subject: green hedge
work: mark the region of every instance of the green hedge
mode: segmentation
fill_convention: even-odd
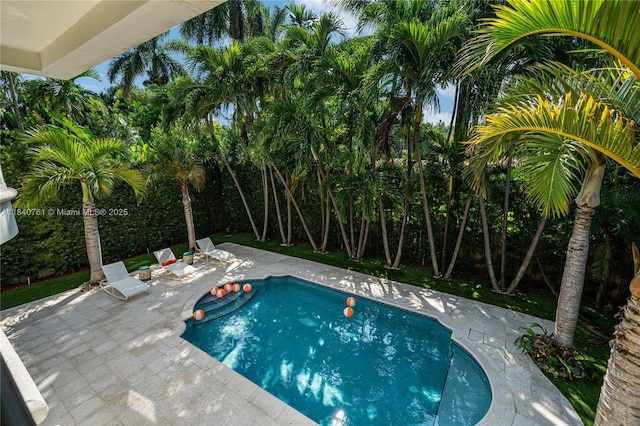
[[[99,218],[104,263],[108,263],[186,241],[187,235],[179,186],[173,182],[164,182],[151,189],[148,196],[140,205],[136,203],[132,191],[124,187],[116,188],[110,197],[96,201],[96,207],[111,213]],[[1,247],[2,286],[22,283],[52,274],[62,274],[87,267],[82,217],[56,214],[37,216],[17,215],[20,234]],[[218,232],[252,232],[243,204],[227,171],[214,164],[207,164],[207,184],[202,192],[191,192],[194,219],[197,237]],[[518,186],[514,182],[507,254],[507,277],[514,276],[537,225],[538,216],[524,201]],[[572,213],[567,218],[549,221],[536,253],[542,260],[547,274],[557,279],[562,270],[566,244],[572,229]],[[477,200],[473,200],[455,271],[471,272],[486,276],[482,231]],[[413,195],[409,225],[403,253],[403,263],[431,264],[425,223],[420,194],[417,190]],[[263,230],[263,196],[259,171],[252,165],[236,166],[236,171],[259,231]],[[445,182],[432,178],[430,184],[432,214],[438,257],[441,251],[447,193]],[[317,187],[309,183],[304,190],[304,198],[297,200],[314,237],[319,244],[321,224]],[[487,200],[488,221],[491,228],[491,241],[496,274],[499,270],[499,244],[502,209],[502,199]],[[467,195],[464,191],[454,191],[450,229],[447,244],[447,263],[454,246]],[[57,203],[42,207],[46,209],[80,209],[80,188],[70,188]],[[380,225],[372,223],[365,255],[381,257],[383,253]],[[391,250],[395,253],[401,216],[388,214],[387,225]],[[280,239],[274,202],[270,199],[269,239]],[[331,218],[330,247],[333,251],[341,249],[342,240],[335,218]],[[293,241],[306,241],[306,236],[293,209]],[[541,279],[534,263],[529,269],[529,280]],[[281,212],[286,215],[285,196],[279,193]],[[493,193],[501,195],[500,178]],[[595,288],[587,285],[587,292]]]

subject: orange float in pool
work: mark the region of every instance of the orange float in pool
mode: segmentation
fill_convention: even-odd
[[[205,315],[204,311],[199,309],[193,312],[193,318],[196,320],[201,320],[203,319]]]
[[[241,288],[240,284],[236,283],[234,285],[233,283],[232,289],[234,292],[238,292],[242,289]]]
[[[343,311],[344,315],[347,317],[351,317],[353,314],[353,309],[350,307],[346,307]]]
[[[224,285],[224,289],[226,293],[230,293],[232,290],[232,284],[230,283],[228,283]]]
[[[348,297],[346,300],[346,305],[349,307],[354,307],[356,304],[356,298],[354,297]]]
[[[220,298],[224,297],[226,293],[225,293],[224,289],[220,288],[217,288],[216,291],[216,297]]]
[[[251,284],[247,283],[245,283],[243,287],[244,292],[250,292],[252,288]]]

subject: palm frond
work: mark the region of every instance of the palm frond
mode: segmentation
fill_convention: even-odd
[[[552,102],[539,95],[526,105],[522,103],[502,107],[498,112],[488,115],[485,124],[477,127],[477,132],[469,142],[479,144],[510,134],[518,135],[548,133],[558,137],[577,141],[603,154],[617,162],[636,176],[640,178],[640,144],[637,139],[637,130],[634,122],[629,120],[603,103],[586,94],[577,97],[568,92],[565,97]]]
[[[495,17],[486,19],[476,38],[467,43],[462,50],[458,66],[466,72],[484,65],[511,46],[523,39],[538,34],[557,36],[576,36],[586,39],[612,55],[623,63],[636,77],[640,79],[640,30],[640,2],[623,0],[558,1],[554,0],[509,0],[507,5],[495,6]]]

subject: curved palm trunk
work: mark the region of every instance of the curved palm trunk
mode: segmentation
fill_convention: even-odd
[[[368,234],[370,223],[366,218],[364,212],[362,212],[361,224],[360,229],[356,254],[356,260],[361,261],[363,258],[368,236]]]
[[[531,242],[527,252],[516,275],[509,286],[506,291],[507,294],[512,294],[518,286],[527,269],[529,265],[538,242],[541,236],[547,221],[547,217],[543,216],[538,225]]]
[[[384,207],[382,197],[382,193],[378,190],[378,199],[380,219],[381,232],[382,236],[384,252],[385,256],[385,267],[391,267],[392,263],[389,244],[388,240],[388,236],[386,224],[386,216],[384,211]]]
[[[351,251],[346,231],[344,224],[336,213],[336,219],[343,239],[343,243],[349,259],[353,259],[353,254]],[[317,156],[313,150],[312,150],[315,160],[316,167],[322,178],[325,182],[327,179],[327,175],[324,171],[321,164],[317,159]],[[338,210],[336,201],[330,188],[327,188],[327,196],[333,206],[334,210],[337,212]]]
[[[634,242],[633,246],[635,269],[635,276],[630,285],[631,294],[622,313],[622,319],[614,334],[614,339],[611,343],[611,353],[598,404],[594,426],[625,425],[638,424],[640,417],[640,288],[640,254]]]
[[[595,209],[600,204],[600,191],[604,175],[605,164],[604,159],[601,155],[598,162],[593,162],[589,167],[580,193],[576,201],[578,205],[576,211],[573,231],[568,245],[566,258],[556,311],[555,326],[556,343],[560,346],[568,348],[572,345],[576,326],[578,319],[589,249],[590,228]]]
[[[252,216],[251,211],[249,207],[236,175],[223,152],[214,134],[212,126],[209,120],[207,120],[207,123],[210,134],[211,139],[214,144],[215,145],[219,155],[232,178],[233,181],[240,196],[244,206],[246,212],[254,233],[256,240],[260,240],[260,235],[258,231]]]
[[[411,187],[411,144],[410,140],[407,140],[407,175],[405,191],[405,196],[403,208],[403,214],[398,243],[396,254],[392,267],[394,269],[398,269],[401,260],[404,242],[410,207]]]
[[[287,246],[291,246],[293,245],[292,240],[292,205],[291,200],[289,197],[285,197],[286,198],[287,216],[287,237],[286,242]],[[285,181],[286,179],[286,186],[289,187],[289,176],[287,175]]]
[[[354,255],[351,249],[344,222],[340,218],[336,212],[336,218],[343,240],[343,244],[348,255],[349,259],[353,259]],[[337,213],[338,209],[338,206],[332,191],[328,188],[327,193],[330,199],[334,209]]]
[[[85,241],[90,270],[90,275],[89,282],[96,283],[105,280],[105,275],[101,268],[103,263],[102,262],[101,246],[98,223],[98,217],[95,213],[95,203],[92,201],[83,201],[83,218]]]
[[[499,291],[500,290],[495,276],[492,258],[490,243],[488,224],[485,205],[484,200],[482,196],[478,196],[480,209],[483,234],[484,248],[487,268],[492,286],[495,291]]]
[[[354,260],[357,260],[357,249],[355,239],[354,211],[354,205],[353,198],[350,194],[349,199],[349,227],[350,239],[349,243],[350,243],[351,252],[354,253]]]
[[[323,216],[323,237],[320,251],[322,253],[326,253],[328,244],[330,227],[331,209],[330,210],[331,205],[330,202],[329,197],[326,197],[321,207],[324,213]]]
[[[325,197],[322,190],[322,182],[320,174],[318,170],[316,170],[317,179],[318,183],[319,203],[319,208],[321,215],[321,236],[320,253],[326,253],[326,249],[328,242],[328,236],[329,222],[327,219],[327,213],[330,211],[326,208],[329,204],[325,201]]]
[[[261,170],[262,183],[263,188],[264,210],[264,218],[263,231],[260,240],[261,242],[265,242],[268,229],[269,215],[269,194],[268,185],[267,168],[264,162],[263,163]]]
[[[427,194],[422,161],[421,158],[421,153],[418,140],[415,145],[419,174],[422,197],[422,200],[425,217],[430,254],[434,272],[434,276],[437,277],[441,276],[438,265],[433,232],[433,227],[430,213],[430,209]]]
[[[277,167],[272,160],[271,165],[284,186],[288,197],[291,201],[298,214],[300,220],[304,230],[314,251],[318,252],[318,248],[314,240],[301,212],[297,203],[293,197],[288,185],[281,173]]]
[[[453,252],[452,257],[444,277],[445,280],[450,280],[451,276],[455,263],[457,259],[467,221],[471,203],[472,197],[473,196],[469,195],[465,204],[465,207],[455,247]]]
[[[196,239],[195,230],[192,211],[191,201],[188,188],[186,182],[182,182],[181,184],[182,200],[184,212],[185,220],[187,226],[188,240],[189,250],[193,252],[196,250]]]
[[[282,218],[277,192],[273,175],[273,171],[271,167],[268,167],[274,201],[275,206],[276,210],[278,224],[281,237],[282,245],[287,247],[288,243],[285,233]]]
[[[454,177],[452,173],[449,173],[449,178],[447,199],[446,208],[444,229],[443,234],[442,241],[441,262],[442,268],[444,268],[446,256],[449,230],[449,225],[451,213],[453,195],[454,181]]]
[[[501,254],[500,277],[499,285],[502,290],[506,287],[506,279],[505,275],[506,271],[506,261],[507,241],[508,219],[510,196],[511,170],[512,168],[512,147],[508,153],[506,173],[505,188],[502,229],[501,242]]]

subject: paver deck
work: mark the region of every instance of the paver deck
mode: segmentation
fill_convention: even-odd
[[[564,396],[512,342],[534,320],[550,330],[552,322],[482,303],[321,264],[229,243],[219,245],[237,256],[236,261],[230,264],[197,262],[198,272],[181,280],[169,279],[156,271],[150,283],[152,291],[125,302],[113,298],[102,291],[71,291],[3,311],[0,325],[26,366],[49,406],[49,414],[42,425],[124,425],[153,424],[172,425],[195,424],[235,425],[314,424],[310,419],[209,356],[180,337],[198,299],[213,286],[234,281],[265,278],[271,275],[291,275],[435,317],[452,331],[453,339],[477,359],[489,377],[493,394],[492,406],[480,424],[493,426],[510,425],[582,425],[581,420]]]

